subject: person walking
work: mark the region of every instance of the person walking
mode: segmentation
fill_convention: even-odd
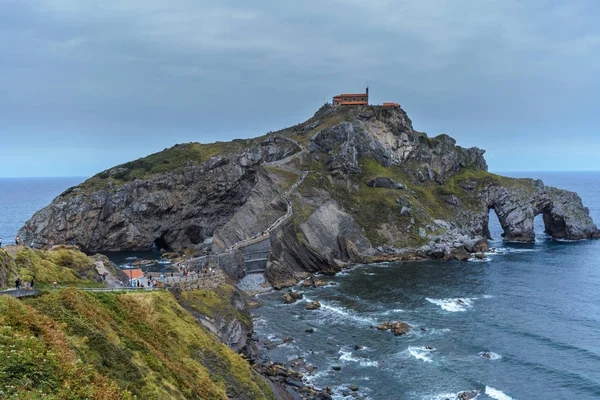
[[[0,236],[0,249],[2,246],[2,239]]]
[[[34,279],[32,278],[29,284],[31,290],[35,289],[34,288]]]
[[[20,278],[17,277],[16,281],[15,279],[15,286],[16,290],[19,290],[21,286],[21,282]]]
[[[15,244],[18,246],[20,243],[20,239],[18,235],[15,237]]]

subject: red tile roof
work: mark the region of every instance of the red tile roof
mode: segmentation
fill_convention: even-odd
[[[129,279],[138,279],[143,277],[144,275],[143,271],[140,269],[134,269],[128,270],[130,269],[125,269],[124,271]]]
[[[384,106],[399,107],[400,105],[398,103],[388,102],[384,102],[383,105]]]
[[[367,97],[369,96],[365,93],[363,94],[342,94],[335,96],[334,97],[334,98],[347,97]]]
[[[368,105],[368,102],[364,101],[345,101],[340,103],[342,105]]]

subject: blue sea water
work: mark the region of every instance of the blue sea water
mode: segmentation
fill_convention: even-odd
[[[501,250],[501,254],[490,255],[488,262],[424,262],[359,266],[334,278],[337,286],[301,290],[307,300],[319,300],[323,306],[319,311],[305,311],[302,302],[292,305],[281,305],[281,292],[272,292],[259,296],[265,305],[255,310],[255,327],[260,340],[293,337],[295,341],[266,351],[266,356],[275,361],[286,362],[300,356],[317,368],[309,380],[317,386],[332,386],[336,399],[353,398],[345,396],[347,384],[359,385],[359,396],[370,399],[453,399],[459,391],[476,389],[481,393],[478,399],[600,399],[600,241],[558,242],[544,236],[541,218],[536,219],[537,241],[532,244],[507,244],[502,242],[498,221],[492,216],[489,227],[494,238],[490,245]],[[67,188],[80,182],[83,178],[0,179],[0,234],[5,243],[12,242],[17,231],[30,216]],[[600,223],[600,172],[544,173],[503,173],[508,176],[541,178],[547,184],[579,192],[596,223]],[[396,337],[389,333],[371,329],[370,325],[397,320],[405,321],[415,327],[408,335]],[[490,352],[492,359],[481,357],[484,352]],[[339,372],[331,370],[334,365],[343,367]],[[315,329],[313,334],[303,332],[309,328]],[[364,346],[356,351],[354,345]]]
[[[5,244],[13,243],[18,231],[24,224],[34,213],[47,205],[57,196],[70,187],[83,181],[86,178],[76,177],[62,177],[58,178],[0,178],[0,236]]]
[[[530,244],[508,244],[501,241],[498,219],[491,216],[490,229],[495,239],[491,244],[503,253],[490,255],[488,262],[456,262],[428,261],[400,264],[364,265],[337,276],[332,280],[338,285],[312,289],[296,289],[304,294],[304,300],[318,300],[323,305],[319,311],[305,311],[303,301],[290,305],[281,305],[281,293],[273,292],[259,296],[265,305],[255,310],[255,323],[258,337],[276,342],[292,336],[295,341],[264,351],[272,361],[287,362],[300,357],[317,368],[309,380],[319,387],[332,386],[336,399],[352,399],[348,385],[357,385],[363,399],[455,399],[458,392],[469,390],[480,390],[479,400],[540,399],[599,399],[600,394],[600,241],[556,242],[544,234],[541,216],[536,219],[537,242]],[[542,178],[546,184],[576,191],[581,195],[596,223],[600,222],[600,172],[578,173],[503,173],[510,176]],[[371,325],[397,320],[404,321],[415,327],[408,335],[397,337],[390,333],[370,329]],[[342,366],[340,371],[333,371],[331,366]],[[315,329],[313,334],[304,332],[309,328]],[[492,358],[481,357],[486,351]],[[355,345],[364,346],[355,351]]]

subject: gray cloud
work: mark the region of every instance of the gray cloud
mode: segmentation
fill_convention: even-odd
[[[253,136],[306,119],[325,101],[338,92],[359,90],[370,84],[373,102],[399,101],[408,112],[417,128],[432,134],[447,133],[457,138],[460,144],[487,148],[492,169],[600,169],[597,159],[580,155],[600,152],[596,135],[599,118],[600,30],[597,25],[600,7],[594,0],[565,2],[551,1],[482,0],[371,1],[343,0],[291,2],[248,1],[130,0],[102,3],[84,0],[0,0],[0,112],[2,144],[11,154],[0,160],[0,175],[86,175],[179,142],[224,140]],[[55,161],[58,153],[72,162]]]

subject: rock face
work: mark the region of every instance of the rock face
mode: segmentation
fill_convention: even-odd
[[[473,233],[489,238],[488,219],[489,212],[492,208],[497,215],[504,232],[504,239],[510,241],[531,242],[535,240],[534,223],[534,217],[541,214],[544,219],[545,231],[554,238],[574,240],[594,238],[598,238],[598,229],[589,215],[589,210],[583,206],[582,200],[576,193],[545,186],[541,180],[533,180],[525,179],[503,185],[499,183],[490,182],[485,187],[481,184],[477,195],[481,201],[482,208],[479,213],[475,213],[466,216],[473,229]]]
[[[456,145],[455,140],[445,134],[434,138],[429,138],[424,134],[414,131],[411,121],[403,109],[370,107],[359,107],[349,111],[353,122],[343,122],[331,128],[321,130],[312,138],[311,151],[325,150],[330,155],[326,162],[329,170],[335,174],[361,173],[359,158],[372,158],[385,167],[414,162],[414,166],[411,171],[414,177],[419,180],[442,181],[450,177],[463,167],[470,167],[487,171],[487,165],[483,156],[484,151],[476,148],[464,149]],[[327,111],[334,113],[336,109]]]
[[[377,330],[389,330],[397,336],[400,336],[408,333],[412,327],[412,326],[406,323],[399,321],[397,322],[389,322],[383,323],[377,326]]]
[[[599,231],[577,194],[547,186],[540,181],[502,177],[488,172],[483,149],[462,148],[448,135],[430,137],[413,129],[412,122],[401,108],[369,106],[335,108],[326,105],[304,123],[252,140],[208,145],[186,144],[105,171],[60,195],[48,206],[34,215],[18,233],[26,241],[39,245],[63,243],[77,244],[86,251],[147,250],[154,244],[160,247],[208,249],[219,252],[242,240],[265,236],[269,242],[265,276],[273,287],[280,288],[296,284],[308,273],[334,274],[350,264],[380,260],[435,258],[466,260],[472,253],[487,251],[489,212],[494,209],[503,228],[505,240],[534,241],[533,221],[536,215],[543,215],[546,232],[556,239],[583,239],[600,237]],[[234,273],[236,279],[244,276],[244,270]]]
[[[183,292],[179,290],[173,290],[172,293],[180,304],[196,318],[204,327],[235,352],[242,353],[251,359],[257,357],[257,349],[251,338],[253,334],[252,318],[246,297],[243,293],[228,285],[224,285],[212,291],[197,291]],[[205,296],[209,296],[218,300],[208,302]]]
[[[179,173],[170,172],[127,181],[119,181],[112,177],[123,173],[124,167],[117,167],[100,174],[79,186],[70,189],[59,196],[47,207],[36,213],[18,233],[27,242],[34,241],[38,246],[61,243],[76,244],[87,252],[134,250],[149,250],[153,244],[166,248],[196,247],[212,236],[215,230],[229,222],[248,201],[259,178],[259,165],[263,162],[268,162],[284,158],[298,151],[297,146],[287,141],[268,138],[240,152],[211,158],[201,163],[186,162]]]

